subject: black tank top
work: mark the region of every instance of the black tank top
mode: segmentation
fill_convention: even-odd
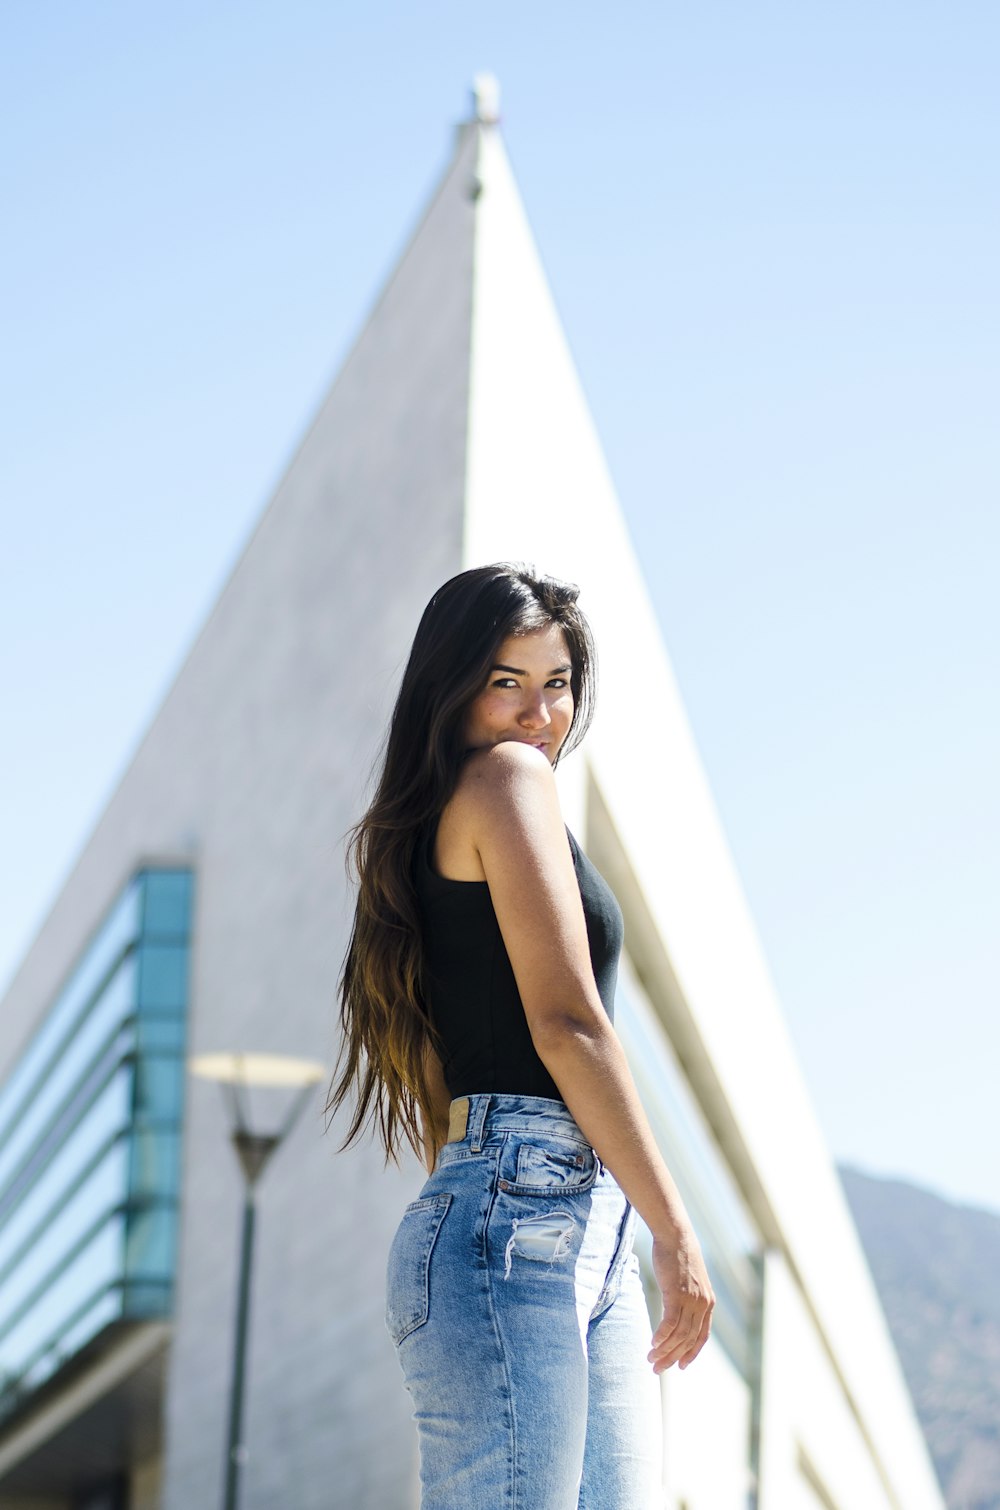
[[[432,821],[417,842],[414,877],[422,923],[428,1011],[445,1044],[444,1077],[452,1098],[485,1091],[563,1099],[534,1047],[522,1003],[486,881],[462,881],[441,877],[433,867],[433,848],[439,820]],[[614,892],[589,860],[567,826],[586,921],[591,960],[599,995],[609,1018],[613,1021],[618,963],[624,939],[623,917]]]

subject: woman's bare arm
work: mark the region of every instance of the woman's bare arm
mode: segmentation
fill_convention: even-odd
[[[469,756],[462,789],[464,825],[480,855],[535,1047],[576,1122],[652,1232],[654,1270],[664,1298],[664,1317],[654,1333],[650,1360],[658,1372],[678,1361],[683,1368],[697,1356],[708,1337],[714,1298],[699,1246],[679,1194],[653,1136],[620,1043],[601,1002],[591,964],[585,916],[551,765],[542,752],[511,740]]]

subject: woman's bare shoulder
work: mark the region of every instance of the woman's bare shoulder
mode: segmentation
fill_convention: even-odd
[[[464,762],[455,794],[460,795],[464,805],[469,806],[512,798],[518,791],[550,786],[554,789],[554,774],[545,753],[533,746],[513,739],[480,749],[470,751]]]
[[[440,816],[434,862],[440,874],[455,880],[487,880],[480,852],[480,841],[497,824],[509,825],[516,821],[522,808],[550,788],[550,800],[556,800],[553,773],[545,755],[534,747],[513,740],[470,752],[463,765],[456,786]]]
[[[516,843],[518,834],[532,830],[540,818],[552,821],[559,816],[560,806],[553,770],[544,752],[530,745],[512,740],[471,752],[467,757],[453,798],[458,819],[467,836],[480,848],[482,839],[502,842],[505,838]]]

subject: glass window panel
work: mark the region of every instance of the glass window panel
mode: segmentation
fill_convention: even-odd
[[[159,1282],[127,1282],[123,1304],[123,1314],[131,1320],[162,1317],[170,1314],[172,1299],[171,1284],[167,1281]]]
[[[759,1234],[734,1178],[680,1066],[664,1030],[630,967],[630,963],[624,955],[620,972],[621,1027],[655,1102],[669,1120],[678,1168],[675,1177],[689,1188],[681,1196],[712,1208],[714,1225],[722,1226],[727,1247],[736,1255],[754,1251],[760,1246]],[[620,1024],[616,1000],[616,1027]]]
[[[82,1314],[63,1332],[55,1346],[49,1350],[47,1356],[55,1366],[59,1366],[70,1358],[108,1324],[122,1317],[122,1301],[120,1288],[115,1286],[104,1292],[94,1301],[86,1306]]]
[[[0,1092],[0,1416],[123,1311],[126,1275],[129,1316],[168,1314],[175,1258],[189,958],[187,945],[193,884],[189,870],[142,870],[123,892]],[[105,1222],[101,1210],[120,1208]]]
[[[26,1188],[22,1199],[0,1222],[0,1284],[3,1269],[19,1246],[50,1210],[58,1206],[81,1173],[102,1148],[124,1132],[130,1116],[132,1071],[131,1065],[123,1065],[87,1112],[68,1140],[37,1179]]]
[[[127,1277],[143,1281],[169,1277],[173,1269],[176,1217],[174,1207],[159,1206],[130,1212],[127,1230],[125,1268]]]
[[[139,1059],[136,1065],[135,1117],[138,1121],[179,1121],[184,1081],[184,1060],[175,1056],[158,1056]]]
[[[139,963],[140,967],[138,1003],[140,1012],[161,1009],[182,1010],[187,998],[188,949],[185,945],[142,944],[139,950]]]
[[[193,876],[189,870],[177,871],[150,871],[143,874],[142,881],[144,895],[143,918],[143,931],[146,936],[165,937],[186,937],[189,932]]]
[[[128,1160],[126,1147],[120,1142],[115,1144],[47,1224],[13,1270],[5,1274],[0,1291],[0,1336],[21,1305],[49,1276],[55,1278],[66,1257],[101,1216],[123,1206],[126,1198]]]
[[[35,1142],[45,1134],[52,1132],[61,1115],[72,1102],[87,1075],[93,1072],[92,1061],[115,1030],[132,1011],[134,1000],[135,964],[131,955],[121,965],[90,1012],[72,1042],[60,1057],[23,1110],[0,1151],[0,1191]]]
[[[122,1317],[122,1303],[120,1291],[116,1288],[103,1291],[94,1301],[86,1303],[83,1311],[58,1338],[51,1341],[40,1355],[36,1354],[27,1371],[21,1378],[19,1393],[26,1393],[37,1388],[87,1343],[108,1325]],[[3,1397],[0,1395],[0,1415],[3,1410]]]
[[[714,1324],[715,1333],[737,1367],[749,1378],[753,1368],[752,1339],[759,1294],[759,1278],[755,1258],[761,1247],[760,1236],[727,1164],[654,1011],[635,976],[627,956],[622,955],[615,1021],[653,1130],[697,1232],[718,1300]],[[648,1267],[648,1238],[644,1233],[636,1243]]]
[[[132,1197],[148,1198],[153,1196],[175,1198],[178,1192],[180,1161],[180,1136],[178,1131],[158,1128],[152,1129],[141,1128],[136,1130],[131,1140],[130,1193]]]
[[[0,1376],[21,1374],[36,1354],[58,1337],[74,1319],[74,1313],[88,1297],[120,1278],[124,1235],[124,1220],[117,1214],[103,1226],[32,1307],[0,1341]]]
[[[168,1050],[183,1055],[186,1039],[186,1025],[184,1016],[175,1011],[169,1015],[154,1015],[144,1013],[136,1023],[137,1043],[140,1053],[150,1054]]]
[[[23,1055],[0,1091],[0,1144],[4,1141],[5,1125],[34,1079],[42,1070],[63,1037],[86,1006],[117,958],[138,935],[139,919],[139,889],[134,881],[127,887],[66,984],[49,1014],[36,1031]]]

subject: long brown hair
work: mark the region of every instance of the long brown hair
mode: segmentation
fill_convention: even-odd
[[[388,1161],[398,1162],[403,1136],[420,1158],[418,1106],[426,1128],[431,1122],[431,1099],[424,1069],[425,1045],[443,1049],[426,1000],[420,918],[412,873],[415,851],[424,826],[443,810],[457,783],[464,756],[463,733],[466,711],[485,685],[504,639],[559,624],[570,648],[574,714],[555,764],[581,741],[591,721],[596,690],[596,653],[590,628],[577,603],[579,587],[536,572],[522,563],[502,562],[467,570],[451,578],[432,596],[420,619],[385,737],[376,758],[377,788],[364,816],[346,832],[346,869],[358,884],[354,921],[337,988],[343,1034],[325,1111],[332,1117],[355,1085],[357,1101],[349,1131],[338,1152],[353,1143],[369,1120],[378,1128]]]

